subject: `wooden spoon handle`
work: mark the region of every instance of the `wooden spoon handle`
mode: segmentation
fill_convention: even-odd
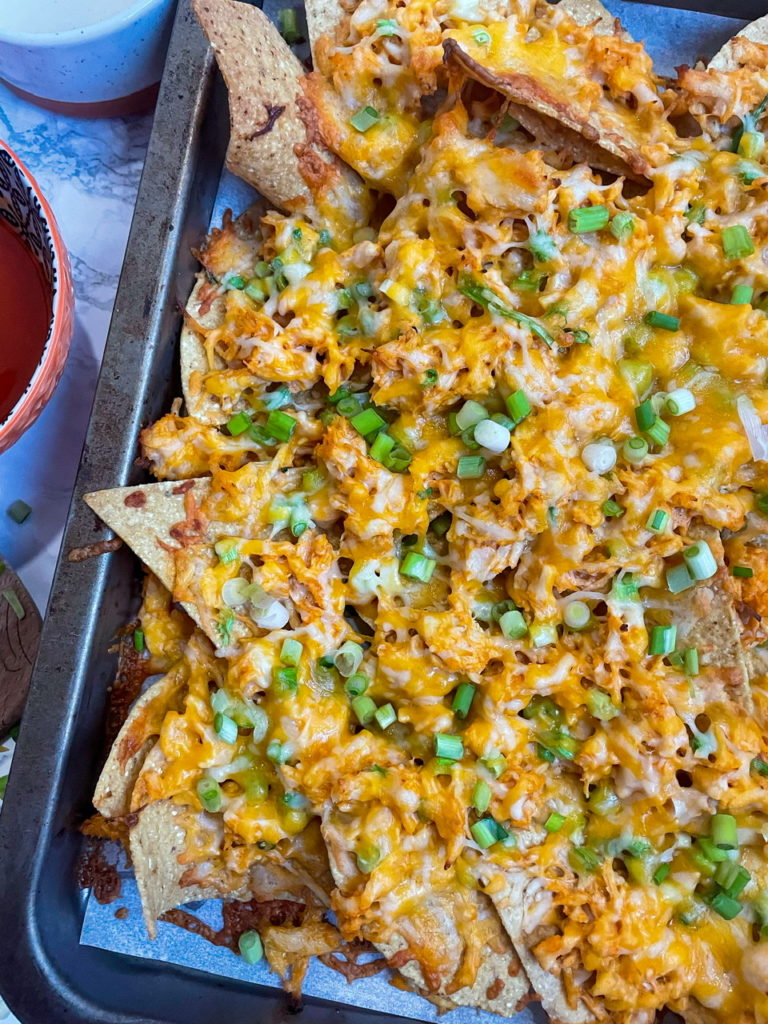
[[[42,621],[36,606],[17,575],[13,572],[0,553],[0,736],[7,732],[20,718],[25,702],[39,643]]]

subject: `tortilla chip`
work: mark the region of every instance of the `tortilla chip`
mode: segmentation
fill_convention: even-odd
[[[208,359],[202,337],[185,322],[180,335],[180,365],[182,388],[187,414],[206,424],[219,425],[228,419],[216,398],[201,387],[199,382],[209,369]],[[208,284],[204,274],[200,274],[187,303],[186,310],[190,317],[206,329],[214,329],[222,323],[224,316],[224,301],[221,295],[205,312],[201,314],[202,295]]]
[[[323,36],[333,34],[336,28],[346,16],[346,12],[339,0],[305,0],[305,9],[309,39],[312,55],[315,60],[315,49],[317,41]]]
[[[617,20],[599,0],[559,0],[557,7],[563,10],[580,26],[593,26],[595,34],[613,34],[616,29]]]
[[[575,162],[586,162],[597,168],[643,181],[650,171],[650,166],[634,142],[619,130],[619,126],[606,124],[600,116],[584,117],[572,104],[548,91],[546,87],[532,75],[523,71],[502,72],[486,67],[470,57],[454,39],[445,39],[443,45],[445,62],[471,78],[509,98],[508,110],[545,148],[567,149]]]
[[[119,817],[129,813],[132,793],[145,760],[154,745],[167,709],[176,705],[178,696],[186,683],[187,675],[183,661],[179,662],[172,670],[148,688],[134,704],[115,741],[100,775],[93,799],[94,806],[107,818]]]
[[[536,896],[543,891],[539,881],[527,875],[525,871],[510,869],[503,873],[508,884],[506,888],[495,893],[492,898],[507,933],[510,937],[534,991],[540,999],[543,1007],[553,1020],[567,1024],[589,1024],[596,1019],[591,1011],[582,1003],[573,1006],[569,1003],[564,986],[555,974],[541,966],[531,949],[542,936],[537,936],[528,927],[535,928],[540,917],[536,907]]]
[[[154,573],[168,590],[173,592],[175,572],[172,549],[179,546],[171,534],[172,527],[186,519],[185,502],[187,491],[192,494],[198,505],[210,491],[210,481],[207,477],[191,481],[192,487],[185,490],[186,484],[169,481],[108,489],[84,495],[83,499],[105,524],[127,543],[144,564]]]
[[[753,43],[768,44],[768,15],[765,15],[744,27],[721,48],[709,62],[708,68],[724,71],[736,70],[745,63],[749,62],[747,58],[752,47],[745,46],[743,40],[747,40]]]

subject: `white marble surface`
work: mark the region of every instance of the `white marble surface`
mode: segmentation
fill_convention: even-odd
[[[43,614],[47,603],[106,338],[151,124],[151,116],[94,120],[63,117],[36,108],[0,85],[0,135],[22,159],[50,201],[71,257],[76,293],[75,331],[66,370],[54,396],[34,426],[8,451],[0,455],[0,553],[16,570]],[[34,510],[26,522],[18,526],[5,513],[15,499],[24,499]],[[0,802],[12,755],[13,739],[0,744]],[[0,997],[0,1021],[10,1024],[16,1021]]]

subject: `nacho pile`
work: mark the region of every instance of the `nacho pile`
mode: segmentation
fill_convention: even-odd
[[[532,993],[555,1021],[651,1023],[666,1007],[697,1023],[768,1021],[768,682],[763,617],[768,611],[768,198],[762,119],[768,93],[768,49],[759,26],[732,40],[714,60],[660,79],[646,53],[594,0],[551,5],[503,0],[374,0],[308,9],[315,69],[307,74],[258,9],[228,0],[197,0],[196,9],[228,82],[232,123],[229,163],[269,201],[216,228],[198,252],[202,270],[186,311],[181,350],[184,402],[141,434],[142,455],[158,482],[88,496],[89,503],[137,552],[149,571],[137,637],[151,681],[118,736],[94,798],[104,816],[125,821],[150,933],[162,912],[197,898],[282,902],[300,908],[290,922],[247,931],[242,953],[253,958],[258,931],[270,962],[296,993],[309,956],[372,943],[402,979],[442,1007],[477,1005],[509,1017]]]

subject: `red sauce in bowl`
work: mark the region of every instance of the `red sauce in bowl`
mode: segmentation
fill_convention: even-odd
[[[52,302],[49,288],[38,262],[19,236],[4,220],[0,218],[0,424],[4,421],[24,392],[41,359],[52,316]]]

